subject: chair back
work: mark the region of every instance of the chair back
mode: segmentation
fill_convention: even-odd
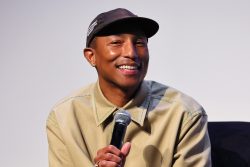
[[[213,167],[250,167],[250,122],[209,122],[208,125],[208,130],[210,138],[211,144],[211,149],[212,163]]]

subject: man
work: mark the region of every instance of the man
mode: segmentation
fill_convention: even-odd
[[[147,44],[149,38],[153,36],[158,30],[158,24],[153,20],[147,18],[139,17],[127,10],[120,8],[99,14],[91,23],[88,29],[86,47],[84,50],[84,56],[91,65],[96,68],[98,76],[98,81],[80,90],[63,100],[54,107],[47,120],[47,128],[49,147],[49,159],[50,167],[156,167],[207,167],[211,166],[210,154],[210,144],[207,129],[207,117],[205,112],[202,107],[191,98],[174,89],[152,81],[145,81],[144,78],[147,72],[149,56]],[[114,123],[114,114],[121,108],[126,110],[130,113],[132,120],[128,126],[124,139],[124,144],[120,150],[114,146],[110,145]]]

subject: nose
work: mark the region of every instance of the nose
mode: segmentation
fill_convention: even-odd
[[[125,45],[124,44],[123,52],[123,56],[127,58],[134,59],[132,60],[138,59],[138,56],[137,49],[134,43],[132,42],[134,41],[127,41]]]

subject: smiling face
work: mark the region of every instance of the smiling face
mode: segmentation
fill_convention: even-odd
[[[127,91],[137,89],[140,84],[143,80],[147,72],[149,57],[148,49],[147,44],[147,39],[143,33],[137,29],[132,29],[132,30],[106,35],[95,37],[94,41],[92,41],[92,48],[85,49],[85,56],[90,63],[95,66],[98,73],[99,82],[101,87],[116,88]]]

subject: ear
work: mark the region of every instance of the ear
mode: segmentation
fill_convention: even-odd
[[[85,48],[83,51],[84,56],[88,62],[89,62],[91,66],[95,67],[96,65],[95,50],[92,48]]]

